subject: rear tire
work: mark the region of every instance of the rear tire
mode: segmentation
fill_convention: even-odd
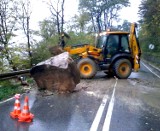
[[[113,66],[113,72],[116,77],[120,79],[127,79],[130,75],[132,71],[132,67],[131,62],[127,59],[121,59],[117,61],[116,61],[114,65]]]
[[[79,69],[81,78],[90,79],[88,78],[93,78],[96,74],[97,72],[96,63],[92,60],[88,58],[84,58],[80,59],[77,65],[78,69]]]

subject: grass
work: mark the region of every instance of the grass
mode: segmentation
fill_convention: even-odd
[[[12,80],[7,80],[3,81],[0,81],[0,101],[4,100],[11,97],[12,96],[13,96],[17,93],[21,93],[24,91],[20,88],[20,84],[19,84]]]
[[[33,78],[27,78],[27,82],[30,84],[34,83],[34,82]]]

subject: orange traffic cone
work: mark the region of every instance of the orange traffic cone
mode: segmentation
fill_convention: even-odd
[[[21,113],[18,117],[19,120],[17,121],[22,122],[31,122],[33,120],[34,116],[33,114],[29,112],[28,99],[27,95],[25,98],[24,105],[23,109]]]
[[[10,116],[15,119],[15,118],[19,118],[18,117],[21,112],[20,105],[20,100],[19,102],[20,96],[20,94],[16,94],[15,97],[16,101],[15,99],[14,108],[14,109],[11,113],[10,111]]]

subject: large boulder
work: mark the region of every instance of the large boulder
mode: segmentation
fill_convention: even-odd
[[[37,84],[39,90],[44,89],[46,89],[50,91],[68,92],[72,92],[80,81],[80,74],[75,62],[71,59],[68,52],[64,52],[49,59],[38,64],[34,67],[31,70],[31,76],[33,77]]]

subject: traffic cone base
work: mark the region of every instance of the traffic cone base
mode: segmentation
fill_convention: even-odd
[[[10,111],[10,116],[15,119],[16,118],[18,118],[19,114],[20,116],[21,110],[15,110],[11,112]]]
[[[18,118],[18,114],[13,111],[14,112],[10,112],[10,116],[15,119],[16,118]]]
[[[23,110],[22,111],[18,117],[19,120],[17,121],[22,122],[32,122],[32,121],[34,117],[34,115],[33,114],[29,112],[28,99],[27,95],[25,98]]]
[[[18,117],[19,120],[17,121],[22,122],[32,122],[32,121],[34,117],[35,116],[31,113],[30,113],[27,115],[26,115],[22,113],[21,113]]]

